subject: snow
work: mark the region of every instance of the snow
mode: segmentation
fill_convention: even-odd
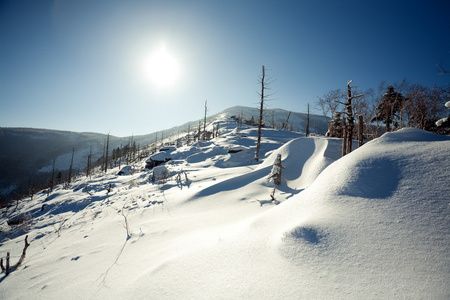
[[[160,151],[165,151],[163,152],[171,153],[177,150],[176,147],[172,146],[167,146],[162,148],[161,147]]]
[[[146,161],[147,162],[152,162],[150,161],[157,162],[164,162],[170,159],[171,158],[169,153],[168,153],[164,151],[160,151],[162,152],[158,152],[150,156]]]
[[[153,175],[152,180],[162,180],[166,179],[170,176],[170,172],[168,168],[166,166],[162,165],[163,166],[157,166],[152,169]]]
[[[172,176],[164,182],[151,183],[152,169],[117,177],[118,168],[87,178],[78,178],[69,190],[59,186],[48,196],[41,193],[20,202],[17,211],[3,211],[0,227],[0,258],[10,252],[14,264],[22,250],[26,233],[31,243],[23,265],[6,277],[0,277],[0,298],[9,299],[256,299],[449,299],[450,252],[450,157],[450,137],[437,135],[416,129],[405,129],[387,134],[340,158],[341,139],[321,137],[303,137],[284,131],[264,129],[261,150],[262,163],[256,165],[253,160],[257,130],[249,127],[240,128],[237,136],[234,123],[223,121],[220,126],[222,134],[214,140],[180,148],[171,153],[172,160],[157,168],[169,170]],[[282,183],[276,187],[274,196],[281,204],[273,205],[270,198],[274,185],[268,178],[278,153],[282,158]],[[8,227],[6,221],[20,215],[31,215],[31,223],[18,227]],[[233,147],[246,149],[237,153],[227,153]],[[126,222],[132,235],[127,239]],[[140,171],[143,162],[139,162],[135,169]]]
[[[133,173],[133,169],[132,166],[125,166],[120,169],[120,171],[116,174],[121,175],[130,175]]]
[[[445,117],[445,118],[440,119],[435,123],[437,127],[439,127],[443,125],[444,123],[448,122],[449,117]]]

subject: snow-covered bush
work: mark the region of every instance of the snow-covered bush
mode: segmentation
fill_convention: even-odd
[[[157,181],[166,180],[169,176],[170,178],[170,172],[168,168],[166,166],[162,165],[163,166],[158,166],[154,168],[153,167],[152,181]]]

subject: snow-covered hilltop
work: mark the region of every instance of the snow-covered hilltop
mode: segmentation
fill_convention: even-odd
[[[262,164],[253,164],[257,128],[240,126],[225,116],[219,119],[221,134],[213,140],[171,150],[170,161],[155,168],[165,168],[168,173],[144,169],[146,157],[132,166],[134,174],[118,176],[118,168],[86,178],[77,178],[68,190],[59,185],[48,195],[42,192],[3,211],[0,223],[0,258],[10,252],[13,265],[23,251],[25,234],[30,242],[23,265],[6,276],[0,274],[0,296],[5,299],[31,298],[36,299],[316,299],[449,299],[450,295],[448,280],[450,273],[450,171],[450,138],[415,129],[406,129],[386,134],[340,159],[341,140],[322,137],[303,137],[300,133],[264,128],[261,150]],[[282,158],[282,183],[275,188],[269,177],[275,159],[280,153]],[[24,219],[19,225],[9,226],[7,221]]]

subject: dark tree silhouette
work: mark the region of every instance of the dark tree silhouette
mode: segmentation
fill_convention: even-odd
[[[388,86],[387,91],[383,96],[381,100],[378,104],[376,108],[376,112],[375,117],[371,118],[371,122],[380,121],[384,123],[386,127],[386,131],[391,131],[391,124],[394,128],[398,125],[396,122],[396,118],[398,118],[398,113],[401,109],[406,99],[403,95],[394,91],[394,86]]]

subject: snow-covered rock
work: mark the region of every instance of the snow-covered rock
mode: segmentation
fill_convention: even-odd
[[[173,146],[167,146],[160,148],[159,152],[160,151],[161,152],[171,153],[177,150],[177,148]]]
[[[163,150],[152,155],[145,161],[146,163],[146,168],[152,169],[150,168],[152,168],[168,161],[171,160],[171,155]]]
[[[235,153],[247,150],[250,148],[242,145],[233,145],[228,148],[228,153]]]
[[[122,167],[118,173],[116,174],[121,175],[131,175],[133,170],[132,166],[127,166],[129,165]]]

